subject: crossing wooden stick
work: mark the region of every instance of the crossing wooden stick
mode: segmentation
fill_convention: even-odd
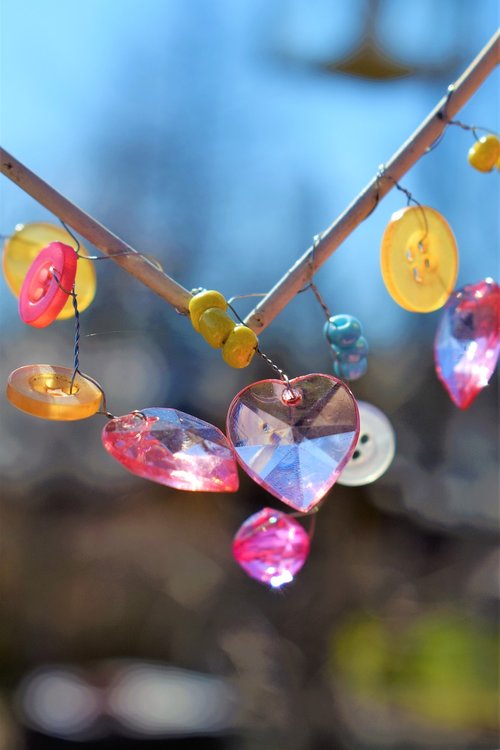
[[[176,308],[179,312],[186,314],[191,293],[162,271],[153,263],[58,192],[2,148],[0,148],[0,156],[1,172],[14,182],[23,190],[104,253],[112,258],[115,262],[149,288]]]
[[[377,204],[438,138],[446,126],[446,119],[451,119],[465,104],[499,62],[500,52],[500,33],[498,31],[453,86],[450,93],[442,99],[426,119],[384,167],[382,175],[376,176],[344,212],[322,235],[315,248],[310,247],[248,316],[245,323],[258,333],[263,331],[336,249],[371,212]],[[100,250],[111,257],[115,262],[182,313],[186,314],[191,293],[159,269],[150,261],[66,198],[0,147],[0,171],[36,200]]]
[[[446,120],[452,118],[466,103],[500,61],[500,32],[497,32],[457,81],[449,88],[448,95],[443,98],[419,127],[384,166],[382,172],[373,179],[333,224],[321,234],[316,246],[311,246],[286,273],[245,319],[245,323],[257,333],[263,331],[291,300],[311,279],[313,274],[334,252],[362,221],[368,217],[378,203],[439,137],[446,126]]]

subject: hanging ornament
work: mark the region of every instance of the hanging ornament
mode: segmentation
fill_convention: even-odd
[[[196,331],[200,333],[210,346],[221,349],[223,360],[231,367],[241,369],[249,365],[258,347],[258,339],[255,333],[248,327],[243,324],[236,324],[227,313],[228,304],[222,294],[213,290],[202,290],[191,298],[189,304],[189,310],[191,322]]]
[[[500,349],[500,287],[490,277],[478,283],[467,285],[452,295],[446,306],[437,330],[434,348],[436,372],[454,403],[460,408],[465,409],[470,405],[477,395],[488,383],[495,369]]]
[[[161,484],[183,490],[215,492],[236,492],[239,485],[236,462],[231,447],[222,432],[214,426],[198,418],[170,408],[148,408],[119,417],[111,418],[102,431],[102,441],[105,448],[113,457],[134,474]]]
[[[354,316],[347,314],[332,315],[317,286],[311,278],[305,289],[311,289],[326,317],[323,332],[333,356],[333,371],[336,377],[346,380],[356,380],[366,373],[368,364],[367,355],[369,350],[367,341],[362,334],[361,324]],[[315,235],[313,243],[313,253],[310,260],[312,276],[314,264],[314,255],[321,240],[321,235]]]
[[[458,270],[458,255],[456,242],[450,227],[442,215],[430,207],[417,205],[404,208],[394,213],[385,230],[381,245],[381,267],[383,279],[389,293],[398,304],[409,311],[423,313],[437,310],[445,304],[455,284]]]
[[[359,417],[356,402],[351,392],[343,382],[329,375],[311,374],[285,382],[281,380],[263,380],[246,387],[232,400],[227,417],[227,433],[236,453],[237,459],[249,476],[273,495],[298,511],[307,512],[318,504],[332,486],[354,451],[359,431]]]
[[[3,271],[7,284],[14,295],[18,297],[24,280],[29,268],[42,249],[53,242],[61,242],[67,245],[71,237],[67,231],[60,226],[47,223],[32,223],[24,225],[17,225],[15,232],[5,241],[3,253]],[[75,284],[78,297],[80,311],[86,310],[94,298],[96,290],[96,275],[93,263],[85,259],[88,255],[87,250],[81,244],[77,250],[81,260],[77,265]],[[59,320],[71,318],[74,314],[71,299],[67,299],[64,306],[57,316]]]
[[[233,554],[237,562],[249,576],[274,588],[278,588],[292,581],[297,572],[303,567],[309,553],[310,541],[307,532],[295,519],[284,513],[270,508],[264,508],[247,519],[238,530],[233,540]]]
[[[351,315],[342,314],[329,317],[324,327],[324,334],[334,355],[333,370],[337,377],[347,380],[356,380],[366,373],[368,363],[367,356],[369,350],[367,341],[363,335],[360,322]]]
[[[27,324],[40,328],[48,326],[53,322],[68,300],[74,285],[77,266],[77,255],[72,247],[58,242],[53,242],[43,249],[37,256],[29,268],[21,288],[19,299],[19,311],[21,319]]]
[[[395,453],[395,435],[392,425],[384,413],[379,409],[371,404],[358,400],[360,427],[358,442],[351,458],[342,471],[337,481],[339,485],[354,486],[361,486],[374,482],[386,472],[393,460]]]
[[[478,139],[469,150],[468,155],[469,164],[477,170],[484,173],[492,171],[495,166],[500,170],[500,140],[495,134],[489,134]]]
[[[102,389],[92,380],[70,369],[59,366],[34,364],[18,368],[9,375],[6,394],[9,401],[19,409],[33,416],[51,420],[69,421],[83,419],[96,414],[99,410],[103,395]]]

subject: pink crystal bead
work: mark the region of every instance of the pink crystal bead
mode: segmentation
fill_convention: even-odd
[[[230,405],[227,420],[227,433],[242,467],[255,481],[276,497],[297,510],[307,512],[319,503],[334,483],[354,451],[359,433],[359,415],[355,399],[346,384],[331,375],[312,374],[291,380],[288,388],[282,380],[264,380],[249,386],[240,392]]]
[[[495,369],[500,349],[500,288],[492,279],[488,278],[478,283],[467,285],[458,291],[452,294],[446,305],[437,331],[434,348],[436,371],[452,400],[458,407],[465,409],[470,405],[477,395],[488,383]]]
[[[236,462],[228,441],[221,431],[212,425],[175,409],[163,408],[150,408],[112,419],[105,426],[102,433],[102,442],[107,451],[130,471],[139,476],[178,489],[196,491],[223,492],[235,492],[239,485]]]
[[[292,581],[295,575],[302,567],[309,553],[309,536],[303,527],[293,518],[270,508],[265,508],[247,519],[236,533],[233,544],[233,554],[236,560],[249,576],[272,587],[277,588]]]

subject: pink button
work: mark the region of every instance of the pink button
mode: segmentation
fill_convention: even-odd
[[[77,264],[77,254],[73,248],[60,242],[53,242],[41,250],[29,268],[21,288],[19,299],[19,311],[21,319],[26,323],[35,327],[45,327],[52,323],[64,306],[72,289],[75,280]]]

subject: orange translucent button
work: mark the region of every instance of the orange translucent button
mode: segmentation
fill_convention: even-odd
[[[67,421],[83,419],[92,416],[99,410],[102,399],[102,393],[94,383],[77,374],[70,393],[71,380],[73,373],[71,369],[59,366],[35,364],[18,368],[9,375],[6,393],[8,400],[19,409],[32,415],[45,419]]]
[[[381,268],[384,281],[389,293],[398,304],[409,311],[424,313],[439,309],[446,303],[455,285],[458,271],[458,254],[456,242],[450,226],[441,214],[430,207],[412,206],[398,211],[392,215],[383,236],[381,246]]]
[[[46,223],[32,223],[25,225],[18,225],[15,231],[5,242],[3,254],[3,270],[6,281],[14,295],[19,296],[24,279],[32,263],[43,248],[52,242],[57,241],[67,244],[74,244],[70,236],[62,227]],[[78,306],[80,311],[86,310],[94,298],[96,290],[96,275],[93,261],[79,259],[77,266],[75,289],[78,296]],[[70,297],[56,319],[67,319],[74,316],[74,308]],[[80,246],[79,255],[89,255],[85,248]]]

